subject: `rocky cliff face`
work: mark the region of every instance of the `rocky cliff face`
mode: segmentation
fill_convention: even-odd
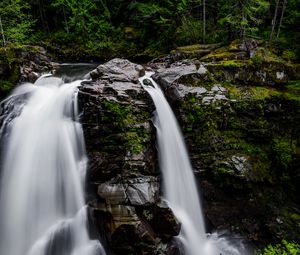
[[[89,165],[88,181],[95,189],[91,191],[90,206],[97,223],[105,229],[108,247],[115,254],[176,254],[170,237],[178,234],[180,226],[170,210],[160,198],[159,177],[155,145],[155,130],[151,122],[153,107],[151,100],[138,82],[138,78],[144,75],[145,71],[143,67],[122,59],[113,59],[90,73],[93,81],[85,82],[80,89],[79,99],[83,112],[82,121],[86,142],[86,146],[90,164]]]
[[[293,83],[283,86],[281,79],[276,83],[277,89],[261,83],[250,83],[246,87],[244,82],[238,82],[238,80],[216,79],[219,75],[219,67],[217,73],[213,70],[209,72],[205,63],[199,65],[198,61],[188,60],[166,65],[162,63],[155,63],[151,66],[157,70],[153,78],[163,86],[166,95],[173,107],[181,124],[190,153],[191,160],[196,174],[199,180],[205,202],[204,211],[213,229],[226,229],[241,234],[254,242],[268,242],[286,238],[299,241],[296,227],[299,223],[299,200],[297,195],[299,191],[299,164],[300,160],[299,147],[299,106],[299,83]],[[224,73],[228,72],[225,66]]]
[[[293,74],[288,75],[288,67],[283,64],[279,66],[275,65],[261,78],[256,69],[229,66],[225,59],[214,62],[207,62],[196,60],[175,61],[171,59],[153,62],[147,67],[155,71],[153,78],[160,83],[180,122],[189,150],[192,163],[201,188],[204,202],[203,206],[210,230],[227,230],[241,235],[255,243],[269,242],[284,239],[299,240],[297,227],[300,222],[300,213],[298,191],[300,158],[299,149],[300,117],[299,83],[287,81]],[[150,98],[138,83],[138,78],[146,72],[143,67],[121,59],[114,59],[91,72],[92,81],[83,83],[79,93],[80,104],[83,110],[82,120],[89,159],[90,206],[98,227],[106,233],[107,246],[115,254],[175,254],[177,250],[170,238],[179,232],[180,225],[160,197],[160,182],[155,144],[155,130],[151,121],[154,108]],[[245,79],[239,79],[246,74],[249,78],[245,84]]]

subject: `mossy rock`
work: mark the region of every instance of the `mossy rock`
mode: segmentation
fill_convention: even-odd
[[[186,58],[199,58],[208,54],[213,50],[219,47],[221,45],[219,44],[196,44],[192,45],[189,45],[178,47],[174,50],[171,51],[171,54],[179,54]]]
[[[214,52],[207,55],[201,58],[200,60],[204,62],[209,62],[222,61],[233,60],[242,59],[242,56],[231,52],[226,51],[224,52]]]

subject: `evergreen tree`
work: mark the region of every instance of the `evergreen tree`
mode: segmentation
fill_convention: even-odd
[[[224,2],[220,11],[224,16],[220,20],[221,25],[228,25],[229,29],[229,33],[234,33],[234,37],[239,37],[240,39],[244,39],[247,33],[252,34],[258,31],[258,27],[262,22],[263,18],[263,14],[267,11],[269,7],[269,3],[264,0],[243,0],[237,1],[229,0],[231,1]]]
[[[9,42],[20,43],[19,44],[28,42],[28,37],[32,31],[32,27],[34,23],[33,19],[29,13],[30,8],[29,4],[25,3],[20,0],[2,0],[0,3],[0,12],[2,33],[3,43],[5,44]]]

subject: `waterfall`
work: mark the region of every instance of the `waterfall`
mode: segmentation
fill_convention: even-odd
[[[84,184],[87,160],[85,149],[82,127],[78,121],[77,94],[80,80],[64,84],[61,79],[46,75],[40,78],[33,84],[25,84],[17,88],[8,99],[1,103],[2,107],[2,122],[1,133],[3,157],[1,173],[0,208],[0,254],[19,255],[104,255],[105,251],[98,240],[90,240],[87,228],[87,210],[84,199]]]
[[[173,212],[181,223],[181,230],[179,238],[184,248],[185,254],[192,255],[239,255],[240,253],[237,249],[229,245],[225,239],[215,238],[208,239],[205,230],[205,226],[199,197],[195,180],[193,173],[192,168],[181,132],[174,114],[171,108],[166,100],[162,91],[158,85],[150,77],[153,73],[147,73],[144,77],[140,78],[140,82],[144,88],[150,95],[156,107],[156,111],[155,126],[157,130],[157,135],[160,167],[163,175],[163,194]]]

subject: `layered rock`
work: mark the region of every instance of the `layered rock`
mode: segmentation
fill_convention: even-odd
[[[209,70],[208,65],[202,65],[200,61],[186,60],[166,66],[151,64],[156,71],[152,77],[160,83],[181,124],[194,169],[200,181],[204,198],[204,211],[211,224],[213,229],[230,229],[243,235],[253,241],[272,241],[287,238],[300,241],[295,227],[299,222],[299,201],[297,197],[299,177],[298,169],[300,161],[299,146],[300,121],[299,114],[300,105],[297,82],[277,90],[270,86],[256,87],[263,84],[252,83],[248,86],[244,86],[236,80],[215,79],[216,75],[215,70]]]
[[[243,85],[252,86],[281,86],[287,84],[289,80],[300,79],[300,65],[289,62],[276,55],[269,49],[262,47],[262,43],[258,42],[253,39],[246,39],[243,41],[235,40],[229,46],[218,47],[214,44],[210,45],[194,45],[182,47],[182,51],[178,50],[174,51],[172,55],[162,61],[164,65],[158,64],[158,59],[152,67],[156,69],[168,67],[174,69],[177,64],[182,65],[182,61],[178,61],[185,57],[189,57],[196,65],[198,70],[200,63],[207,69],[206,75],[202,77],[207,81],[230,82]],[[184,49],[197,49],[199,48],[204,48],[205,50],[202,55],[188,54],[184,54]]]
[[[81,121],[83,126],[89,160],[88,181],[96,188],[91,193],[90,205],[94,216],[98,223],[102,222],[105,227],[108,238],[108,247],[116,254],[166,254],[173,249],[174,245],[170,242],[170,238],[179,233],[180,226],[168,207],[162,204],[160,200],[160,193],[155,144],[155,130],[151,121],[154,108],[151,99],[138,82],[138,78],[144,75],[145,71],[143,67],[122,59],[114,59],[104,64],[99,66],[90,73],[92,81],[82,83],[79,94],[79,101],[83,112]]]
[[[241,56],[240,52],[245,51],[248,59],[243,58],[243,74],[251,76],[251,80],[235,74],[239,68],[229,65],[231,60],[212,60],[206,63],[200,59],[177,61],[171,58],[150,62],[147,68],[155,71],[153,78],[161,85],[179,120],[188,146],[193,167],[200,184],[204,201],[204,211],[211,230],[230,230],[258,243],[280,240],[284,238],[299,241],[295,225],[299,224],[300,213],[297,195],[299,178],[298,168],[300,164],[299,145],[300,124],[299,111],[299,83],[287,83],[293,75],[283,76],[280,67],[273,78],[273,68],[268,75],[254,73],[258,70],[253,68],[248,55],[255,50],[255,44],[245,49],[240,47],[230,52]],[[149,97],[138,82],[138,78],[145,73],[143,67],[133,64],[126,60],[114,59],[91,72],[92,81],[84,82],[80,90],[79,97],[83,112],[82,118],[89,161],[89,181],[94,187],[90,204],[97,222],[105,226],[109,245],[115,254],[175,254],[179,250],[170,242],[170,238],[179,232],[180,226],[170,210],[159,197],[159,176],[155,143],[155,130],[151,121],[154,107]],[[211,68],[218,64],[219,68]]]

